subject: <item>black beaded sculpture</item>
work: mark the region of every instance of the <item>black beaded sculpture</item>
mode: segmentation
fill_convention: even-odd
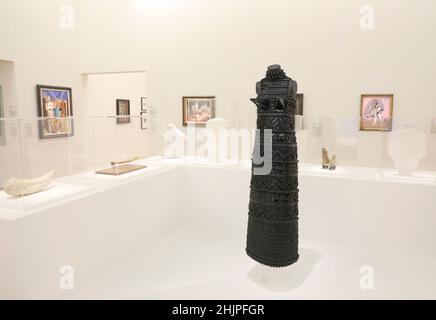
[[[262,264],[273,267],[285,267],[294,263],[299,259],[298,250],[298,166],[297,146],[295,132],[295,118],[297,83],[286,75],[279,65],[268,66],[266,77],[257,83],[256,90],[258,95],[257,99],[250,99],[256,104],[258,116],[256,144],[261,153],[265,151],[265,129],[272,129],[272,164],[270,174],[256,174],[256,169],[265,165],[258,162],[259,155],[253,154],[252,172],[246,252],[253,259]]]

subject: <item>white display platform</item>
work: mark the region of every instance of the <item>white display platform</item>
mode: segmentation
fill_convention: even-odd
[[[133,162],[133,164],[148,165],[146,168],[119,176],[113,176],[96,174],[94,170],[61,178],[54,181],[47,189],[35,194],[24,197],[15,198],[7,195],[4,191],[0,192],[0,218],[8,220],[23,216],[42,210],[48,206],[56,206],[60,199],[64,202],[85,196],[90,192],[84,192],[92,189],[94,193],[97,193],[144,178],[181,167],[197,168],[234,169],[246,171],[250,170],[251,161],[242,161],[238,162],[230,161],[219,163],[204,157],[185,157],[178,159],[165,159],[161,157],[151,157]],[[411,176],[400,176],[397,170],[377,168],[339,166],[333,171],[325,170],[316,164],[300,164],[299,173],[301,177],[307,176],[339,179],[402,183],[422,185],[436,185],[436,172],[415,171]]]
[[[92,189],[86,186],[74,184],[63,183],[57,182],[53,182],[44,190],[40,192],[22,197],[15,197],[8,195],[5,191],[0,192],[0,208],[5,208],[15,210],[28,210],[48,203],[57,200],[83,192]],[[0,210],[0,214],[2,213],[1,209]]]
[[[299,169],[299,174],[303,176],[311,176],[335,178],[369,181],[382,182],[388,182],[407,183],[429,185],[436,185],[436,172],[415,171],[409,176],[403,176],[399,175],[398,170],[380,168],[343,166],[339,165],[335,170],[330,170],[322,169],[321,165],[313,164],[300,164]]]

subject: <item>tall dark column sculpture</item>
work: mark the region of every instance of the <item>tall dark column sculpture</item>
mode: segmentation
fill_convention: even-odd
[[[265,145],[266,129],[270,129],[272,133],[272,168],[268,174],[256,173],[260,167],[266,164],[259,164],[259,155],[254,152],[253,159],[246,253],[253,259],[262,264],[273,267],[285,267],[294,263],[299,259],[298,250],[298,165],[297,146],[295,132],[295,118],[297,83],[286,75],[279,65],[272,65],[267,69],[266,77],[257,83],[256,90],[258,95],[256,99],[251,99],[256,105],[258,114],[256,143],[262,154],[268,151]]]

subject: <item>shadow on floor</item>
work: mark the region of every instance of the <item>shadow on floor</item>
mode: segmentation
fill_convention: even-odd
[[[322,256],[321,254],[313,250],[301,248],[299,261],[289,267],[281,268],[273,268],[258,264],[251,269],[247,274],[248,278],[262,288],[275,292],[284,292],[291,291],[301,286],[310,275],[314,266],[319,262]]]

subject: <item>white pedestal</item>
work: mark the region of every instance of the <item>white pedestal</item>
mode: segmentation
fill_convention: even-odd
[[[401,131],[391,133],[388,142],[388,153],[394,162],[394,166],[398,169],[400,175],[408,176],[412,175],[413,170],[416,170],[421,160],[426,155],[426,135],[410,128]]]

